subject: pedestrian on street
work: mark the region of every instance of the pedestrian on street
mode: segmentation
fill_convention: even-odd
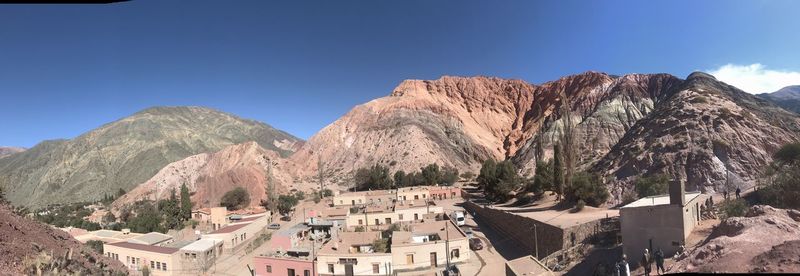
[[[648,249],[645,249],[642,258],[642,265],[644,269],[645,273],[645,276],[649,276],[651,271],[651,264],[652,264],[651,260],[651,256]]]
[[[624,253],[622,256],[622,258],[618,265],[619,269],[619,272],[620,276],[630,276],[630,270],[629,265],[627,262],[627,257]]]
[[[659,247],[654,254],[655,258],[656,266],[658,275],[661,275],[665,273],[664,264],[664,254],[663,252]]]

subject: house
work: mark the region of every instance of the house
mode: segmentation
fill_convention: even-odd
[[[222,240],[214,239],[201,239],[190,243],[180,248],[178,254],[181,265],[186,271],[185,272],[196,275],[202,274],[212,267],[221,254],[222,250]]]
[[[396,220],[400,222],[413,222],[423,220],[426,214],[439,214],[444,213],[444,209],[440,206],[436,206],[433,202],[423,201],[400,201],[394,205],[394,212],[398,218]]]
[[[289,228],[279,230],[273,233],[270,242],[270,248],[280,250],[288,250],[295,247],[299,246],[300,242],[305,239],[308,235],[310,227],[303,223],[299,223]]]
[[[460,198],[462,192],[460,188],[452,186],[432,186],[428,188],[429,194],[430,199],[435,200],[442,200],[447,199]]]
[[[319,251],[317,255],[316,271],[318,275],[322,276],[341,275],[390,275],[392,272],[392,254],[380,250],[374,247],[376,242],[385,244],[386,240],[382,239],[381,232],[343,232],[338,234],[337,238],[333,239],[324,245]]]
[[[694,227],[700,223],[700,192],[685,193],[683,181],[671,181],[669,188],[669,195],[652,196],[643,198],[621,207],[619,212],[620,217],[623,252],[632,260],[638,260],[647,248],[651,252],[660,247],[666,256],[671,256],[683,245]],[[632,266],[636,266],[636,262],[632,262]]]
[[[429,186],[413,186],[411,187],[406,187],[397,189],[397,201],[418,200],[427,200],[430,196]]]
[[[142,244],[125,242],[108,243],[103,245],[103,252],[108,257],[121,262],[125,265],[132,274],[138,274],[146,265],[151,273],[149,274],[154,276],[169,275],[177,275],[181,273],[182,269],[179,260],[178,248],[167,247]]]
[[[390,204],[397,198],[395,190],[376,190],[374,191],[365,191],[342,193],[333,197],[333,206],[352,206],[368,204]]]
[[[83,243],[92,240],[98,240],[104,243],[112,243],[124,241],[141,236],[143,234],[129,232],[131,230],[126,228],[121,231],[109,230],[99,230],[87,232],[83,234],[73,237],[77,240]]]
[[[392,235],[391,251],[393,263],[393,269],[398,272],[407,271],[427,270],[431,268],[444,267],[447,262],[454,263],[458,263],[466,261],[470,258],[471,253],[468,238],[465,233],[450,220],[433,221],[409,225],[411,231],[395,231]]]
[[[305,248],[294,248],[284,251],[272,251],[254,257],[255,276],[282,276],[286,275],[291,276],[317,276],[315,268],[315,258],[310,250]]]
[[[211,209],[209,208],[200,208],[202,209],[197,209],[192,211],[191,214],[192,218],[197,221],[203,223],[211,223]]]
[[[150,245],[166,245],[174,242],[174,238],[172,236],[161,233],[155,232],[152,232],[145,234],[134,237],[127,240],[128,242],[133,243],[143,244]]]
[[[222,251],[226,251],[231,250],[235,251],[241,248],[252,239],[263,233],[269,223],[270,219],[269,215],[260,215],[243,219],[236,223],[225,226],[207,234],[201,235],[205,239],[216,239],[221,240],[223,244]]]

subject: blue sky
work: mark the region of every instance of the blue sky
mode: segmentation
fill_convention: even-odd
[[[353,106],[388,94],[403,79],[436,79],[443,75],[483,75],[522,79],[536,84],[592,69],[615,74],[668,72],[684,78],[692,71],[759,64],[764,68],[790,73],[800,71],[800,24],[796,18],[800,1],[380,1],[138,1],[111,5],[0,5],[0,145],[31,147],[42,140],[72,137],[150,106],[197,105],[208,106],[273,125],[305,139],[346,112]]]

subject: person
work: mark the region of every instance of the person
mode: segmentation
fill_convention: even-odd
[[[630,270],[629,266],[627,262],[627,258],[625,254],[624,255],[623,253],[622,258],[618,265],[619,269],[619,275],[622,276],[630,276]]]
[[[661,275],[665,273],[664,266],[664,254],[663,252],[659,247],[654,254],[656,264],[657,272],[658,275]]]
[[[648,249],[645,249],[642,258],[642,265],[644,269],[645,275],[645,276],[649,276],[651,271],[651,257]]]
[[[736,198],[739,199],[740,197],[741,190],[740,187],[737,187],[736,192],[735,190],[736,196]]]
[[[723,197],[724,199],[728,199],[728,193],[727,189],[723,191]]]

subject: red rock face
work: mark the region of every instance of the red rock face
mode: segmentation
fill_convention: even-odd
[[[605,103],[613,101],[625,102],[641,110],[630,112],[626,109],[616,111],[624,116],[626,122],[637,120],[652,108],[652,103],[661,99],[672,86],[681,83],[679,79],[665,74],[649,75],[629,75],[621,78],[595,72],[587,72],[537,86],[523,81],[481,77],[443,77],[434,81],[404,80],[388,97],[380,98],[358,106],[311,138],[291,159],[300,166],[297,171],[298,175],[307,177],[316,175],[318,159],[325,164],[325,173],[334,181],[346,181],[354,169],[379,163],[388,166],[393,170],[412,171],[430,163],[453,166],[463,171],[478,171],[481,162],[489,158],[500,159],[513,158],[524,169],[533,170],[532,139],[541,135],[546,147],[552,147],[555,130],[554,126],[560,117],[561,94],[565,93],[570,101],[573,113],[580,117],[575,123],[583,123],[584,119],[590,119]],[[596,151],[589,163],[607,152],[633,123],[606,122],[607,118],[595,118],[589,121],[598,123],[598,129],[608,125],[617,129],[604,146],[590,149]],[[584,129],[587,137],[594,134]],[[649,108],[637,107],[649,104]]]
[[[250,206],[257,206],[262,199],[266,199],[268,160],[272,162],[272,173],[275,184],[275,192],[279,194],[286,193],[291,185],[292,178],[285,172],[286,160],[282,159],[279,154],[273,151],[262,149],[255,141],[231,146],[214,153],[196,155],[168,165],[148,181],[140,185],[115,201],[112,208],[117,211],[123,206],[131,204],[140,199],[154,200],[158,198],[168,198],[172,189],[179,193],[181,184],[186,183],[192,195],[192,200],[196,208],[218,206],[221,197],[227,192],[237,187],[241,187],[247,190],[250,196]]]

